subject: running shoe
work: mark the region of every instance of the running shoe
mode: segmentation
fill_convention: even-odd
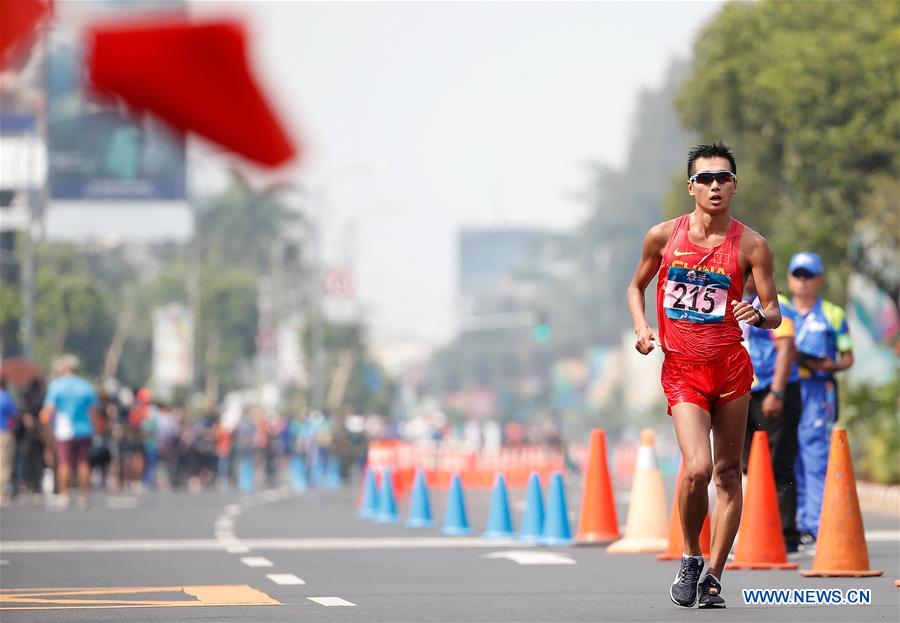
[[[721,596],[721,585],[711,575],[707,574],[699,584],[698,591],[698,596],[699,608],[703,609],[708,608],[726,608],[725,601]]]
[[[677,605],[684,607],[693,607],[697,602],[697,594],[698,584],[704,565],[702,560],[699,561],[692,557],[682,557],[680,569],[673,583],[670,588],[670,599]]]

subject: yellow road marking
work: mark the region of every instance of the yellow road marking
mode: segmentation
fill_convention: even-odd
[[[0,589],[0,610],[89,609],[164,607],[256,606],[282,605],[264,593],[247,585],[202,585],[195,586],[137,587],[109,588],[90,587],[82,588],[46,588]],[[113,599],[109,597],[128,595],[157,595],[166,593],[187,596],[194,599],[133,600]],[[84,599],[84,597],[104,597],[97,599]],[[76,600],[70,597],[83,597]],[[9,604],[28,604],[10,606]]]

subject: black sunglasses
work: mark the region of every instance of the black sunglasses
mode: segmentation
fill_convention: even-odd
[[[812,273],[804,269],[800,269],[793,272],[792,275],[795,278],[803,280],[811,280],[817,276]]]
[[[695,174],[689,178],[689,182],[695,182],[704,185],[711,185],[714,180],[720,184],[725,184],[732,181],[736,181],[736,175],[730,171],[722,170],[723,171],[707,172],[703,172]]]

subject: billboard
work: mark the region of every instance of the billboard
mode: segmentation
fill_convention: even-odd
[[[115,18],[132,19],[149,11],[165,10],[167,14],[184,9],[182,2],[111,1],[92,0],[83,2],[57,3],[55,26],[49,38],[49,63],[47,73],[50,201],[134,201],[142,203],[185,200],[185,148],[183,139],[170,132],[163,124],[148,116],[133,119],[122,101],[90,93],[84,86],[86,70],[84,61],[83,32],[86,24]]]
[[[155,309],[153,315],[153,348],[152,371],[153,387],[162,395],[170,398],[173,390],[178,387],[190,386],[193,382],[193,316],[190,309],[183,304],[172,303],[163,307]]]

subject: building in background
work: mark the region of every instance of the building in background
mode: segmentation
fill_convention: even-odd
[[[546,230],[519,228],[468,228],[460,232],[458,239],[458,314],[460,319],[472,318],[480,315],[526,311],[533,311],[535,292],[534,269],[548,243],[555,238],[555,234]]]

